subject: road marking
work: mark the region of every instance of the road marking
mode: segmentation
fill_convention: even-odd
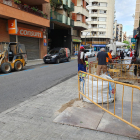
[[[28,71],[36,69],[34,67],[33,69],[28,69],[23,71]]]
[[[47,66],[41,66],[43,67],[39,67],[42,68],[49,67]]]
[[[1,76],[9,75],[13,73],[7,73],[9,74],[4,74],[0,75]]]

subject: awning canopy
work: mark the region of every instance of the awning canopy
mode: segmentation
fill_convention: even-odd
[[[115,42],[117,43],[113,43],[116,44],[116,47],[127,46],[129,45],[121,42]],[[110,45],[112,44],[109,44],[105,46],[109,47],[112,46]]]

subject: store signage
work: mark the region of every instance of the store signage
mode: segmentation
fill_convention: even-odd
[[[17,34],[18,29],[17,28],[17,20],[15,19],[11,19],[9,20],[8,21],[8,30],[9,34]]]
[[[18,31],[17,34],[14,35],[16,35],[30,37],[39,38],[43,38],[43,32],[41,31],[33,30],[24,28],[18,27]]]
[[[135,38],[131,38],[131,42],[136,43],[136,39]]]
[[[82,40],[74,39],[71,41],[76,42],[82,42]]]

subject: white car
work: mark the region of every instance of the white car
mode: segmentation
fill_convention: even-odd
[[[95,57],[95,51],[94,53],[93,49],[85,49],[85,56],[91,57]]]

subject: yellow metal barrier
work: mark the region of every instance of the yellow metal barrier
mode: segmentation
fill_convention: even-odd
[[[108,74],[113,78],[124,79],[139,80],[140,80],[140,75],[139,77],[140,73],[140,65],[136,64],[131,64],[133,65],[129,64],[122,64],[114,63],[110,63],[107,69],[108,70]],[[97,72],[97,68],[98,64],[94,62],[90,62],[89,65],[89,73],[94,74],[98,73]],[[132,66],[130,67],[132,68],[128,69],[130,65]],[[137,71],[135,76],[134,72]]]
[[[79,95],[79,99],[80,101],[80,96],[82,96],[89,100],[89,101],[93,103],[100,108],[113,116],[119,119],[127,124],[131,126],[139,131],[140,131],[140,128],[137,126],[133,124],[132,123],[132,117],[133,107],[133,103],[134,89],[140,91],[140,87],[132,85],[119,82],[102,78],[98,76],[93,75],[88,73],[82,72],[84,71],[79,71],[78,74],[78,87]],[[124,95],[125,89],[124,87],[128,88],[132,88],[131,92],[130,90],[132,96],[131,99],[131,109],[130,122],[124,119],[124,109],[123,111],[124,103]],[[116,106],[116,93],[117,89],[116,85],[118,84],[122,86],[123,86],[122,97],[122,106],[121,117],[115,114],[118,114],[115,112]],[[109,110],[109,104],[110,106],[108,98],[109,94],[109,83],[113,83],[115,85],[114,92],[114,104],[113,102],[114,107],[112,112],[110,111]],[[104,105],[103,100],[104,102],[103,91],[104,93],[103,87],[104,85],[103,84],[104,82],[108,82],[107,99],[107,108],[104,108]],[[86,81],[84,86],[83,87],[83,88],[85,92],[84,93],[82,89],[81,91],[80,83],[81,83],[79,79],[80,77],[79,78],[80,73],[82,74],[86,74],[87,76],[85,77],[88,77],[82,80],[85,81]],[[101,84],[102,82],[101,89],[102,103],[99,104],[98,101],[98,85],[99,87],[98,83],[99,79]],[[97,87],[96,93],[93,92],[93,84],[95,77],[97,82],[97,86],[96,89]],[[92,85],[89,89],[89,79],[92,84]],[[97,101],[95,101],[94,96],[95,95],[96,95],[97,99]],[[92,96],[89,97],[89,92],[92,93]],[[89,78],[90,76],[90,80]],[[90,91],[91,89],[92,91]]]

